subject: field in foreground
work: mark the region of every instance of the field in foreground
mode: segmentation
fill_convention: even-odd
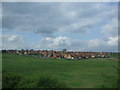
[[[34,77],[40,74],[46,73],[51,75],[57,78],[62,81],[66,82],[66,83],[69,87],[76,88],[102,88],[102,86],[109,88],[111,88],[113,83],[112,82],[109,77],[114,77],[116,80],[118,73],[116,72],[118,72],[113,66],[119,67],[118,66],[118,61],[117,57],[114,56],[109,58],[96,58],[92,59],[74,60],[65,60],[61,59],[45,58],[37,58],[28,56],[18,55],[7,54],[3,54],[2,57],[2,69],[6,71],[13,72],[17,72],[22,74],[26,76],[30,76],[32,75]]]

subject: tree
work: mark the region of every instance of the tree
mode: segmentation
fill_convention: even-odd
[[[66,52],[67,50],[68,49],[63,49],[63,52]]]
[[[34,51],[32,48],[30,51]]]

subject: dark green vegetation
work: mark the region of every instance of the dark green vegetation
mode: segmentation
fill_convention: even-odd
[[[29,77],[27,78],[32,78],[36,81],[32,87],[36,87],[40,86],[41,79],[35,79],[33,78],[38,77],[41,78],[38,76],[44,75],[46,74],[58,79],[59,80],[55,80],[55,82],[58,82],[58,86],[59,85],[63,85],[61,86],[63,87],[67,86],[60,83],[59,82],[63,82],[67,84],[68,87],[77,88],[113,88],[118,87],[117,83],[118,75],[118,71],[112,66],[118,67],[118,59],[116,55],[110,56],[110,58],[96,58],[92,59],[74,60],[55,59],[51,58],[37,58],[29,56],[17,55],[7,54],[3,54],[3,58],[2,62],[3,70],[14,73],[16,72],[19,73],[25,77],[21,82],[19,87],[27,81],[26,78]],[[47,82],[52,82],[53,79],[51,80]],[[30,87],[28,84],[27,87]],[[39,86],[34,86],[34,85],[38,85]],[[54,87],[54,86],[55,85],[51,86]],[[46,78],[45,80],[47,80]],[[39,85],[38,83],[39,81]],[[30,80],[32,79],[29,79]]]
[[[5,72],[4,70],[3,74],[3,78],[2,83],[3,81],[3,86],[1,87],[6,88],[68,88],[65,83],[60,81],[55,78],[54,78],[51,76],[46,74],[35,76],[37,77],[29,76],[25,76],[15,72]]]

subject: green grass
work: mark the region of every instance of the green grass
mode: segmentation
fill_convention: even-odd
[[[120,56],[119,54],[114,54],[109,56],[111,58],[119,58]]]
[[[18,72],[24,75],[28,76],[32,75],[33,77],[38,75],[40,74],[47,73],[52,75],[60,80],[65,82],[67,83],[69,87],[76,88],[101,88],[101,84],[102,85],[107,83],[108,86],[112,84],[110,83],[112,82],[104,82],[104,76],[106,75],[110,75],[118,77],[117,76],[117,70],[112,66],[116,66],[117,68],[118,62],[118,61],[116,57],[104,58],[87,59],[79,60],[66,60],[62,59],[44,58],[37,58],[28,56],[18,55],[7,54],[3,54],[2,61],[2,69],[6,71],[14,72]]]

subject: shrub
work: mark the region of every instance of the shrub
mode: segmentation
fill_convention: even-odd
[[[19,88],[34,88],[33,83],[34,85],[35,79],[27,76],[26,77],[25,76],[17,86]]]
[[[20,81],[22,77],[23,76],[17,73],[9,72],[5,72],[4,74],[3,72],[2,79],[2,87],[5,88],[16,88],[17,85]]]
[[[7,72],[5,71],[2,76],[2,78],[3,84],[2,82],[3,86],[1,87],[6,88],[67,88],[67,85],[63,82],[60,81],[55,78],[54,78],[51,76],[47,74],[44,74],[36,76],[33,75],[29,76],[23,76],[17,73],[13,72]]]
[[[18,87],[21,88],[67,88],[67,85],[63,82],[60,81],[55,78],[51,77],[53,76],[45,75],[46,74],[42,75],[39,75],[39,76],[35,78],[33,77],[34,78],[30,77],[26,77],[19,83]]]
[[[35,87],[42,88],[67,88],[67,84],[66,86],[65,82],[62,82],[58,80],[57,79],[52,77],[53,76],[45,75],[40,75],[42,76],[38,77],[38,79],[35,84]]]

